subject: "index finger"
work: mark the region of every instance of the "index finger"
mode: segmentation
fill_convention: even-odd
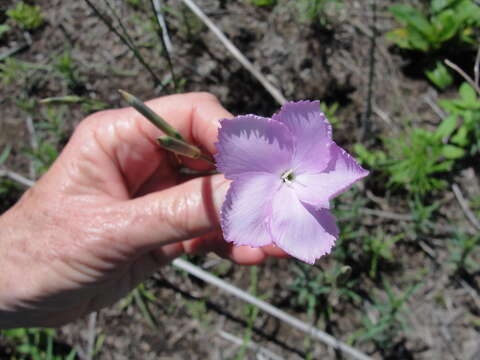
[[[231,113],[224,109],[216,97],[210,93],[200,92],[193,93],[171,95],[152,100],[146,103],[152,110],[158,114],[179,131],[188,141],[199,145],[211,153],[215,152],[214,142],[216,141],[220,119],[233,117]],[[141,126],[147,136],[154,140],[161,134],[161,131],[144,119],[144,117],[132,109],[134,118],[141,119]]]

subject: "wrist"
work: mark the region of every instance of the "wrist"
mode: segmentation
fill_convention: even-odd
[[[27,218],[21,216],[21,211],[15,206],[0,216],[0,323],[0,328],[9,328],[26,326],[28,307],[28,303],[33,297],[34,287],[31,285],[37,283],[32,275],[36,273],[34,261],[28,258],[29,252],[27,248],[28,242],[28,237],[26,230],[28,227]]]

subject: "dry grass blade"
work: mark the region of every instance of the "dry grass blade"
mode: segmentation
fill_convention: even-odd
[[[462,69],[459,66],[447,59],[446,58],[445,63],[445,64],[451,68],[464,78],[470,85],[474,88],[478,95],[480,95],[480,87],[478,83],[477,83]]]
[[[480,231],[480,223],[476,218],[472,211],[470,209],[467,202],[462,193],[458,185],[453,183],[452,188],[456,198],[460,205],[465,215],[472,225],[479,231]]]

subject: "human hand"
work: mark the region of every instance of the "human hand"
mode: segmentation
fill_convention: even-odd
[[[256,264],[262,262],[268,255],[283,256],[283,252],[271,246],[263,248],[233,247],[222,239],[219,227],[218,212],[229,184],[220,174],[187,180],[178,170],[178,162],[173,155],[160,149],[155,140],[162,133],[131,108],[99,112],[81,122],[64,150],[48,172],[21,198],[17,204],[0,218],[0,328],[30,326],[58,326],[90,312],[111,304],[126,294],[158,267],[185,253],[199,253],[213,251],[240,264]],[[231,116],[212,95],[204,93],[190,93],[163,97],[152,101],[147,104],[182,133],[186,139],[213,154],[219,119]],[[200,160],[182,159],[186,166],[199,170],[212,169]]]

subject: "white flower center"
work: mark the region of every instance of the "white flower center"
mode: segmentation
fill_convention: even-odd
[[[286,185],[291,185],[295,178],[295,174],[293,173],[293,169],[292,169],[285,171],[281,176],[281,178],[282,182],[288,184]]]

